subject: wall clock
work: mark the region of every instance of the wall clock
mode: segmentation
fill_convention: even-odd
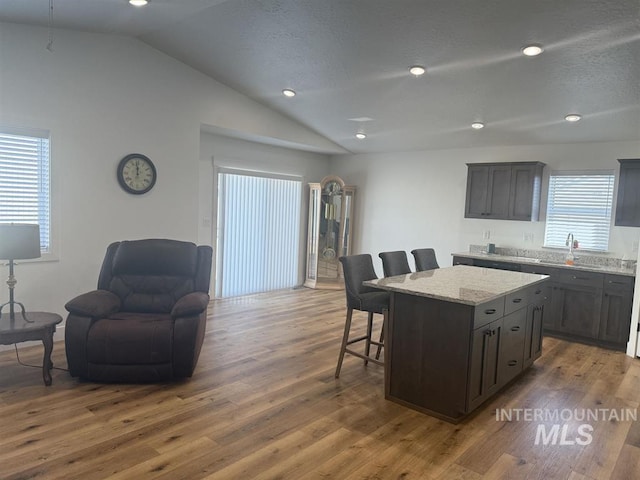
[[[127,192],[133,194],[143,194],[151,190],[155,184],[157,175],[156,169],[153,163],[147,156],[136,153],[125,156],[119,163],[117,173],[117,178],[120,185]]]

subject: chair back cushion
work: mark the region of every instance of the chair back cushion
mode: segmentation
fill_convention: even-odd
[[[432,248],[413,249],[411,252],[414,257],[416,266],[416,271],[423,271],[435,269],[439,268],[434,249]]]
[[[97,288],[111,291],[119,297],[122,305],[121,311],[132,312],[169,313],[178,299],[187,294],[196,291],[208,293],[212,251],[210,247],[204,246],[198,247],[194,243],[164,239],[149,239],[145,240],[116,242],[109,246],[102,267]]]
[[[348,308],[353,308],[359,310],[363,310],[363,294],[375,292],[380,292],[380,290],[363,285],[364,281],[376,279],[378,278],[375,272],[371,255],[367,254],[360,254],[358,255],[344,256],[339,258],[340,262],[342,263],[347,301]]]
[[[383,252],[379,253],[379,257],[381,258],[383,265],[384,276],[387,277],[411,273],[407,258],[406,251],[391,251],[389,252]]]

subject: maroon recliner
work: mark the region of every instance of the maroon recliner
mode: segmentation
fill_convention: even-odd
[[[212,257],[212,248],[208,246],[197,246],[193,243],[166,239],[149,239],[145,240],[116,242],[108,246],[98,280],[98,289],[78,296],[64,306],[69,312],[65,327],[65,347],[70,375],[94,381],[138,383],[168,380],[192,376],[199,356],[205,332]]]

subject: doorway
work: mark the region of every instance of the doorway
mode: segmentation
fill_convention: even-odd
[[[300,212],[302,201],[302,178],[235,170],[219,169],[217,178],[218,186],[216,286],[216,297],[228,297],[295,287],[298,281],[298,272],[300,233]]]

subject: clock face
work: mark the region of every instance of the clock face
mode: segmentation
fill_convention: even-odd
[[[325,186],[325,192],[330,195],[336,195],[340,194],[341,188],[340,184],[336,181],[329,181]]]
[[[142,194],[147,192],[152,189],[155,184],[157,175],[155,167],[151,160],[143,154],[131,154],[126,156],[120,161],[117,172],[118,181],[123,189],[128,192],[134,194]]]

